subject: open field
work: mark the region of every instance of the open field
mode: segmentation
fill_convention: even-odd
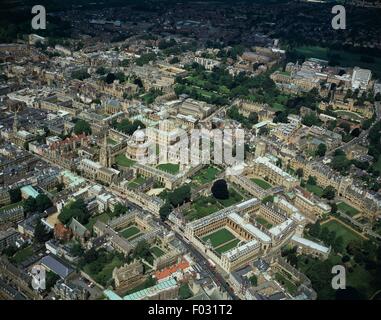
[[[346,245],[351,241],[359,241],[363,240],[363,238],[350,229],[340,222],[336,220],[331,220],[326,223],[322,224],[322,228],[328,228],[329,231],[333,231],[336,232],[336,237],[342,236],[343,238],[344,246],[348,246]]]
[[[120,233],[120,235],[127,239],[128,239],[140,233],[140,229],[138,227],[134,226],[130,226],[130,227],[123,229]]]
[[[236,238],[228,229],[222,228],[202,238],[202,241],[206,242],[206,241],[210,240],[211,244],[214,248],[219,246]]]

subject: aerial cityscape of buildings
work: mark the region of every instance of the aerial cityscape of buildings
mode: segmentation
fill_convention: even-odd
[[[331,17],[330,6],[318,1],[273,1],[268,4],[237,2],[234,6],[224,3],[193,2],[173,3],[144,1],[141,5],[113,1],[108,5],[97,1],[84,5],[66,4],[51,10],[47,3],[47,30],[18,27],[0,26],[0,300],[292,300],[341,299],[346,291],[355,299],[379,299],[381,286],[381,57],[381,34],[370,25],[368,32],[354,28],[342,34],[317,29],[312,22],[296,24],[292,10],[300,10],[300,22],[313,16],[320,22],[324,13]],[[347,290],[335,290],[331,285],[331,268],[338,265],[345,267]],[[374,1],[353,1],[353,14],[362,14],[365,21],[378,8]],[[36,268],[42,268],[44,274],[36,286]],[[17,5],[8,8],[19,18]],[[240,141],[237,132],[244,132],[244,141]],[[238,160],[242,149],[244,160]]]

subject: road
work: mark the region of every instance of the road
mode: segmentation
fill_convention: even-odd
[[[222,276],[210,266],[208,260],[192,245],[188,242],[184,240],[183,236],[173,229],[168,224],[163,222],[159,219],[155,218],[158,223],[169,231],[173,231],[177,239],[182,242],[182,243],[192,255],[195,260],[198,264],[209,277],[219,286],[223,288],[227,292],[231,299],[236,300],[240,299],[235,295],[234,290],[233,290]]]

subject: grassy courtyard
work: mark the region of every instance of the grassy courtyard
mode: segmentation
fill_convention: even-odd
[[[159,257],[165,254],[165,252],[163,250],[156,246],[153,246],[150,250],[152,254],[153,254],[157,257]]]
[[[306,187],[307,190],[312,193],[319,197],[321,197],[323,194],[323,188],[320,187],[316,185],[307,184]]]
[[[124,154],[119,154],[121,155],[117,155],[115,159],[117,164],[118,165],[124,167],[130,167],[134,165],[135,163],[136,162],[132,160],[127,158]]]
[[[257,217],[255,218],[256,222],[257,222],[261,225],[263,225],[266,229],[270,229],[273,225],[265,219],[261,217]]]
[[[146,179],[144,177],[140,176],[138,176],[138,177],[129,182],[128,185],[129,188],[134,189],[138,188],[138,187],[146,182]]]
[[[209,183],[213,181],[221,171],[221,170],[215,167],[209,166],[205,168],[204,168],[197,173],[193,178],[193,180],[201,184],[201,185]]]
[[[156,168],[158,169],[169,173],[175,175],[178,173],[179,173],[179,164],[168,163],[164,163],[162,164],[158,164]]]
[[[219,246],[215,248],[215,251],[220,254],[221,254],[234,248],[239,244],[240,240],[238,239],[233,239],[227,243]]]
[[[202,238],[202,241],[206,242],[210,240],[211,245],[215,248],[232,240],[237,238],[227,229],[225,228],[222,228]]]
[[[111,214],[105,212],[99,215],[93,216],[89,219],[89,221],[85,226],[88,230],[92,230],[92,229],[94,225],[98,220],[105,223],[111,218]]]
[[[224,207],[228,207],[240,202],[244,199],[243,198],[234,188],[230,188],[229,191],[229,198],[225,199],[218,199],[218,202]]]
[[[338,210],[342,212],[347,214],[352,217],[359,213],[359,211],[355,208],[351,206],[344,202],[341,202],[337,204]]]
[[[256,178],[252,178],[251,181],[253,182],[263,189],[266,190],[270,189],[273,186],[267,182],[261,179]]]
[[[137,227],[133,225],[134,226],[131,226],[122,230],[120,233],[121,236],[127,239],[129,239],[139,234],[140,233],[140,229]]]

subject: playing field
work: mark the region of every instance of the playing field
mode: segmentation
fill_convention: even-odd
[[[209,240],[210,240],[212,246],[215,248],[232,240],[236,238],[230,231],[224,228],[219,230],[218,230],[202,238],[203,241],[206,242]]]
[[[122,236],[127,239],[128,239],[140,233],[140,229],[135,226],[131,226],[125,229],[120,232],[121,236]]]

